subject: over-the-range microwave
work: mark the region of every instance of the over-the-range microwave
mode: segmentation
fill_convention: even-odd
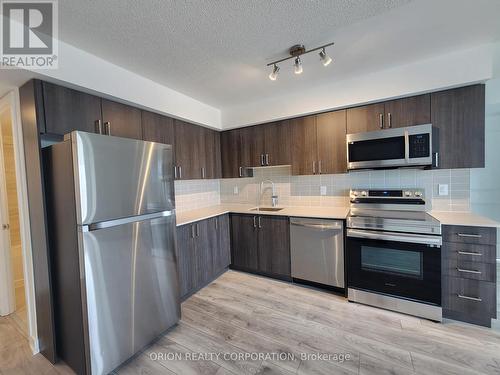
[[[438,129],[430,124],[420,125],[353,134],[347,134],[347,164],[348,170],[365,169],[396,168],[399,167],[438,167],[439,147]]]

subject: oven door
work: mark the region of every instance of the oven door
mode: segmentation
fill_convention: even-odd
[[[349,229],[347,233],[347,263],[348,287],[362,290],[375,292],[440,306],[441,302],[441,237],[389,232],[383,232]]]

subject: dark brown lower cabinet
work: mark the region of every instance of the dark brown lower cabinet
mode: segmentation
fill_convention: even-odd
[[[213,254],[213,271],[216,276],[221,273],[231,264],[230,235],[229,214],[225,214],[211,219],[214,220],[214,225],[216,229],[217,237],[217,244],[214,249]]]
[[[188,295],[196,289],[196,261],[195,238],[193,233],[194,229],[192,225],[184,225],[177,228],[177,266],[178,272],[180,293],[181,299]]]
[[[250,271],[258,271],[258,238],[257,217],[253,215],[235,214],[231,214],[231,264],[233,267]]]
[[[442,267],[442,297],[443,317],[491,327],[491,319],[496,317],[496,245],[496,228],[457,226],[443,226]]]
[[[177,257],[181,300],[185,299],[198,290],[205,286],[227,269],[230,263],[229,252],[229,223],[228,214],[216,217],[207,219],[177,227]]]
[[[259,270],[266,273],[270,274],[287,276],[291,276],[289,230],[289,221],[288,217],[259,216],[258,219],[258,248]]]
[[[262,274],[287,280],[291,280],[290,259],[289,228],[289,217],[259,215],[237,214],[231,214],[231,236],[232,268]]]

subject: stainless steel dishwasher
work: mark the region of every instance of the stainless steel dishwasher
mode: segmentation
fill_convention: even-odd
[[[343,221],[333,220],[298,218],[292,217],[290,221],[291,257],[291,273],[293,278],[304,280],[340,288],[344,288],[344,248]]]

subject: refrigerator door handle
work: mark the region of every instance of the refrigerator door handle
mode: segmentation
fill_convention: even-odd
[[[122,218],[105,221],[90,224],[81,226],[81,231],[86,232],[108,228],[125,224],[143,221],[158,218],[172,216],[175,212],[175,210],[169,210],[147,214],[140,215]]]

